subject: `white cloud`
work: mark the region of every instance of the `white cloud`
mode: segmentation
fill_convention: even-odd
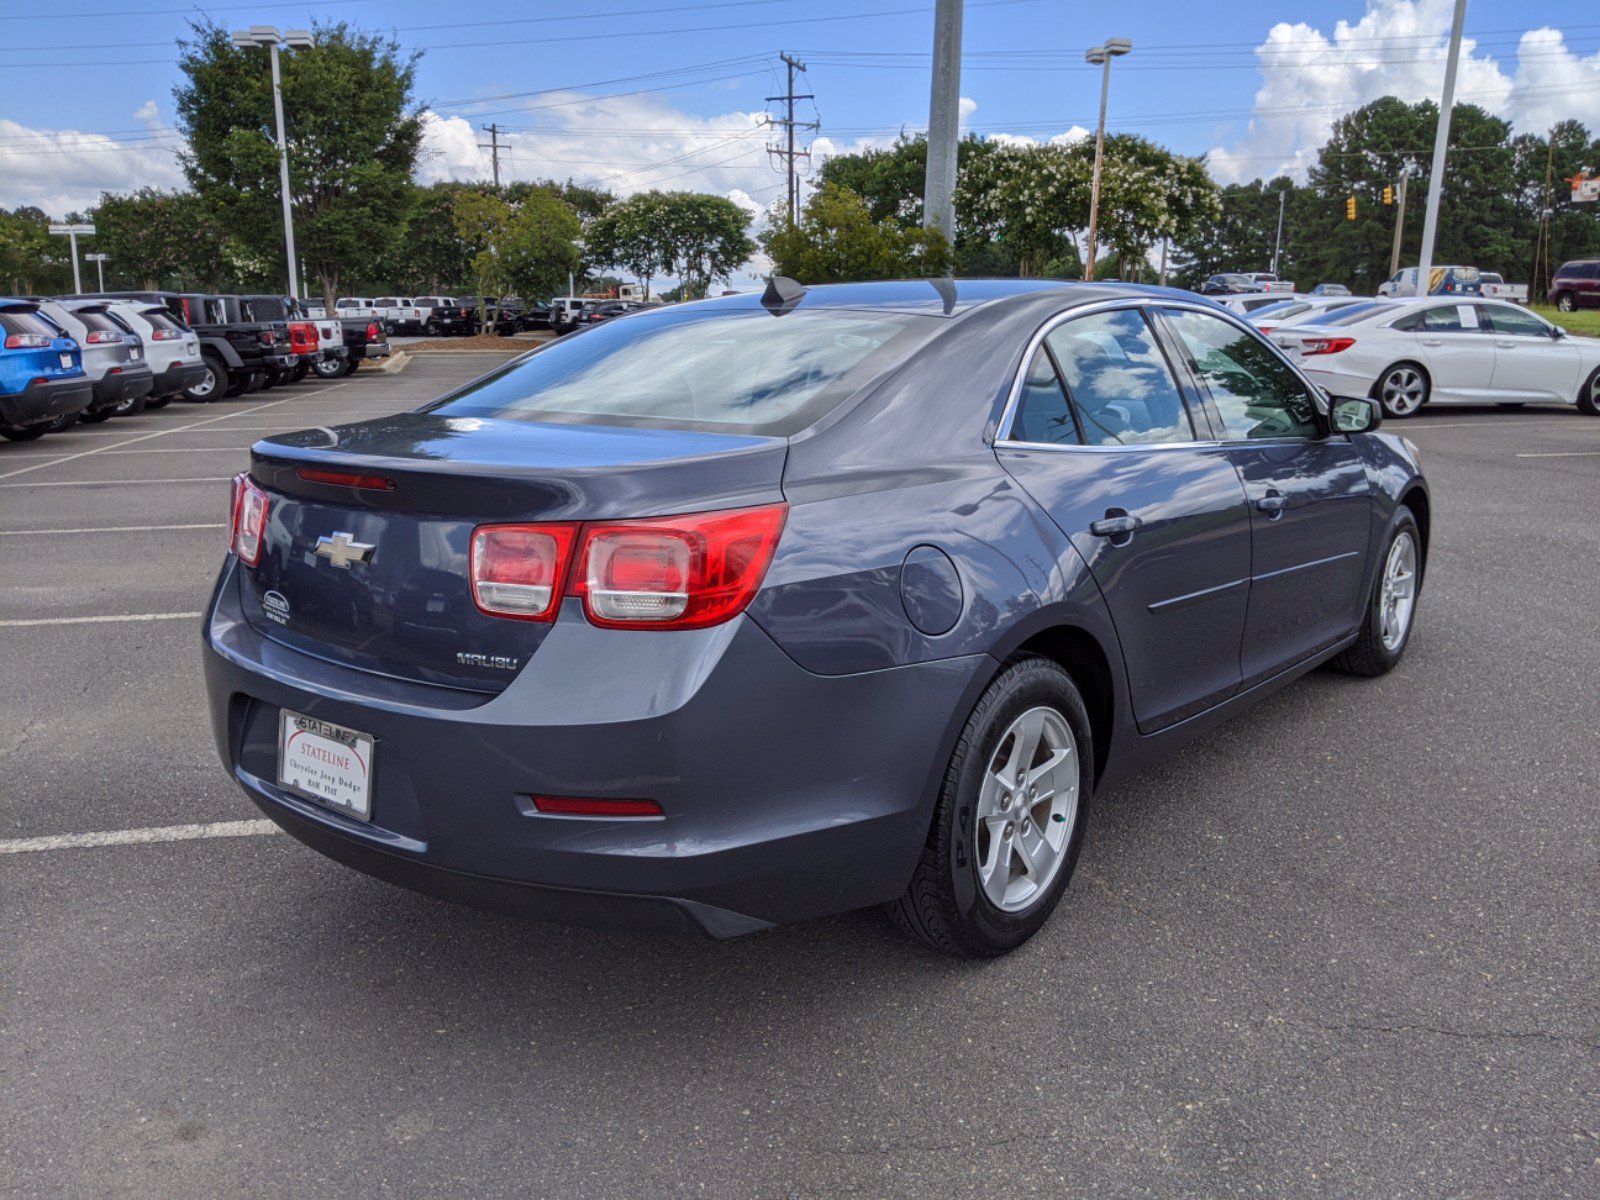
[[[1366,14],[1354,24],[1340,20],[1330,36],[1305,23],[1276,23],[1256,51],[1265,80],[1255,97],[1255,114],[1244,137],[1231,146],[1213,148],[1209,157],[1212,173],[1225,183],[1286,173],[1302,178],[1338,117],[1383,96],[1392,94],[1408,102],[1440,98],[1446,64],[1452,0],[1369,0]],[[1593,128],[1600,125],[1600,52],[1583,59],[1567,49],[1560,31],[1544,28],[1525,33],[1518,44],[1516,71],[1508,74],[1493,55],[1481,52],[1475,39],[1464,38],[1456,85],[1458,101],[1474,103],[1513,123],[1518,131],[1543,132],[1554,120],[1574,116]]]
[[[125,192],[148,186],[171,188],[184,186],[184,179],[175,157],[182,140],[161,121],[155,101],[148,101],[131,115],[150,132],[142,135],[126,135],[120,140],[94,133],[31,128],[0,117],[0,207],[36,206],[57,219],[71,212],[82,212],[97,203],[102,192]]]

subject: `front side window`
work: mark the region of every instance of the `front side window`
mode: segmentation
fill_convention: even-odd
[[[1082,427],[1083,439],[1089,445],[1119,445],[1193,441],[1195,436],[1180,391],[1142,313],[1134,309],[1119,309],[1072,319],[1055,328],[1046,338]]]
[[[898,364],[943,327],[942,319],[917,315],[820,309],[795,311],[776,317],[764,310],[695,305],[643,314],[636,320],[596,323],[579,337],[555,341],[428,409],[440,415],[546,422],[690,428],[785,436],[812,424],[876,374]]]
[[[1265,341],[1213,315],[1190,310],[1165,310],[1189,354],[1194,369],[1210,393],[1223,422],[1224,436],[1231,439],[1298,437],[1317,437],[1316,409],[1309,390],[1295,373]]]
[[[1495,332],[1510,335],[1532,336],[1550,338],[1551,327],[1534,315],[1508,306],[1493,305],[1485,307]]]

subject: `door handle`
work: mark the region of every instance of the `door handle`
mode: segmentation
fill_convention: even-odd
[[[1496,348],[1515,349],[1517,344],[1513,341],[1495,341]]]
[[[1131,536],[1142,524],[1141,519],[1120,510],[1109,510],[1106,516],[1091,523],[1089,530],[1094,536],[1114,538]]]
[[[1425,346],[1431,346],[1435,347],[1443,345],[1443,339],[1425,339],[1421,339],[1421,344]]]
[[[1288,498],[1274,490],[1256,499],[1255,504],[1257,509],[1274,517],[1280,514],[1288,505]]]

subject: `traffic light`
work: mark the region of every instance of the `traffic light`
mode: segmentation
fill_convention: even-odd
[[[1391,184],[1383,189],[1383,204],[1391,207],[1394,202],[1394,190]]]
[[[1354,221],[1357,216],[1356,199],[1353,195],[1347,198],[1346,207],[1346,214],[1347,220]]]

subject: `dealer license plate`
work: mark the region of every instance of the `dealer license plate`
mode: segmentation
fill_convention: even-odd
[[[63,352],[59,354],[60,367],[69,368],[73,365],[71,353]]]
[[[372,736],[284,709],[280,711],[279,786],[363,822],[371,820],[371,781],[375,743]]]

